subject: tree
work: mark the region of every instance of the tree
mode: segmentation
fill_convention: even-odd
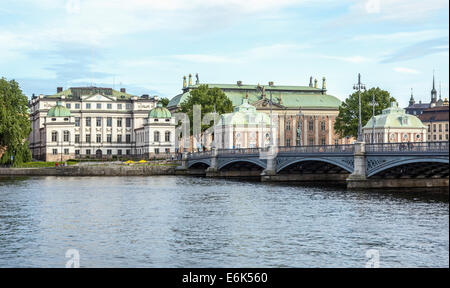
[[[158,103],[161,103],[163,107],[167,107],[170,101],[168,98],[161,98]]]
[[[355,92],[343,102],[339,108],[339,114],[335,122],[334,128],[340,137],[357,137],[358,129],[358,108],[359,104],[358,96],[358,92]],[[373,94],[375,94],[375,100],[378,105],[375,108],[375,115],[381,114],[382,110],[389,107],[391,102],[396,101],[395,98],[391,97],[388,91],[383,90],[377,87],[378,88],[372,88],[367,91],[361,92],[361,122],[363,127],[372,117],[372,107],[370,104],[372,101]]]
[[[31,131],[31,126],[28,113],[28,98],[24,95],[19,87],[19,84],[14,80],[8,81],[4,78],[0,78],[0,146],[8,148],[0,160],[0,164],[10,164],[16,166],[23,162],[30,161],[31,159],[31,154],[28,147],[28,142],[26,140]],[[14,160],[10,160],[13,155]]]
[[[209,88],[208,85],[200,85],[199,87],[190,91],[190,95],[181,105],[181,112],[185,113],[188,115],[191,125],[191,132],[192,134],[193,122],[193,109],[194,105],[201,105],[202,109],[202,117],[208,113],[214,113],[214,104],[217,113],[220,114],[228,113],[233,111],[233,105],[231,101],[220,88]],[[202,125],[202,132],[211,127],[211,123]]]

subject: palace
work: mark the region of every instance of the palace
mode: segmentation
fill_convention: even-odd
[[[74,158],[106,157],[110,158],[135,155],[151,156],[175,152],[175,121],[168,110],[162,107],[156,107],[158,100],[158,96],[150,97],[148,95],[136,96],[127,93],[124,88],[117,91],[110,88],[90,87],[78,87],[65,90],[58,86],[56,94],[45,96],[33,96],[29,102],[32,131],[29,137],[30,147],[34,159],[49,161],[62,161]]]
[[[276,85],[270,81],[267,86],[246,84],[239,81],[235,84],[222,84],[200,83],[199,78],[197,73],[195,84],[192,81],[192,75],[190,74],[188,79],[184,76],[182,92],[171,99],[168,108],[171,112],[177,111],[182,103],[190,96],[190,92],[198,87],[202,84],[206,84],[211,88],[216,87],[222,90],[232,102],[235,108],[242,104],[244,98],[249,99],[247,103],[255,107],[258,112],[270,114],[270,99],[272,99],[272,109],[275,120],[274,123],[278,123],[274,133],[276,138],[276,143],[281,146],[323,145],[346,144],[350,143],[352,139],[348,138],[341,139],[335,134],[334,127],[335,120],[339,113],[339,107],[341,102],[337,97],[327,94],[326,83],[325,77],[322,78],[322,85],[318,88],[318,80],[310,77],[308,86],[286,86]]]

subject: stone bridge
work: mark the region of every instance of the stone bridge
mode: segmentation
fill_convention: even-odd
[[[188,174],[197,175],[205,175],[209,177],[248,177],[257,178],[263,181],[288,181],[339,182],[346,183],[348,188],[416,187],[423,187],[448,186],[449,172],[449,142],[424,142],[422,143],[389,143],[371,144],[359,143],[348,145],[308,146],[266,148],[234,149],[218,149],[197,153],[184,154],[181,169],[187,170]]]

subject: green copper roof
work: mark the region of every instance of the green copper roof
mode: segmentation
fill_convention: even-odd
[[[320,89],[307,86],[264,86],[266,99],[270,99],[270,94],[272,94],[273,103],[289,108],[296,108],[300,107],[305,108],[332,108],[336,109],[340,106],[341,102],[337,97],[327,94]],[[251,105],[262,99],[262,86],[254,85],[213,84],[206,84],[211,88],[219,88],[223,90],[226,95],[232,102],[235,107],[240,105],[243,99],[248,95],[248,100]],[[199,85],[194,85],[187,88],[184,93],[178,95],[171,99],[168,105],[169,108],[173,109],[180,106],[183,102],[187,100],[190,95],[189,90],[195,89]]]
[[[414,115],[406,114],[405,109],[399,108],[397,103],[393,102],[389,108],[384,109],[381,115],[375,115],[375,128],[426,128],[426,126],[422,123],[420,119]],[[362,129],[370,129],[373,127],[372,124],[374,120],[373,116]]]
[[[54,105],[48,112],[47,116],[50,117],[68,117],[71,115],[70,110],[63,106],[62,106],[60,101],[58,101],[55,107]]]
[[[151,118],[171,118],[171,114],[169,110],[167,108],[163,107],[161,103],[158,103],[156,108],[152,109],[149,113],[148,117]]]
[[[233,113],[228,113],[221,115],[218,125],[256,125],[265,124],[270,125],[270,117],[266,113],[258,112],[257,113],[256,108],[248,103],[248,99],[244,98],[241,105],[236,106]]]

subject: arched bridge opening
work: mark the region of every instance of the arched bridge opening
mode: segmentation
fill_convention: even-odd
[[[265,168],[262,163],[257,163],[249,161],[243,160],[235,160],[237,161],[232,161],[219,166],[219,174],[221,177],[238,178],[244,177],[246,178],[250,177],[252,178],[259,179],[262,172]]]
[[[313,182],[317,181],[326,182],[340,182],[345,183],[345,181],[350,174],[351,173],[350,168],[343,167],[343,165],[339,165],[328,161],[312,159],[306,160],[300,160],[280,167],[278,171],[277,176],[279,180],[286,181],[300,181]]]
[[[189,170],[188,170],[190,175],[204,175],[206,174],[206,170],[209,168],[209,164],[208,164],[204,162],[195,162],[188,166]]]
[[[444,179],[449,177],[449,161],[427,161],[424,159],[426,161],[421,161],[398,163],[373,171],[367,176],[371,179]]]

